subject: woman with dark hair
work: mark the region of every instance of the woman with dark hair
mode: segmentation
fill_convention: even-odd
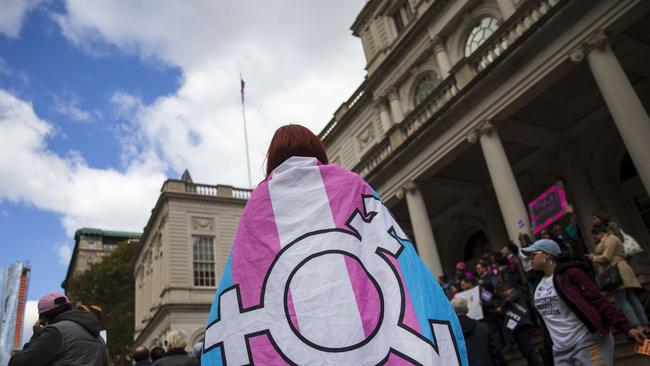
[[[624,314],[632,326],[642,330],[642,331],[650,333],[650,329],[644,308],[637,296],[636,291],[641,289],[641,285],[632,268],[627,262],[625,258],[625,252],[623,244],[618,237],[604,226],[599,226],[592,229],[592,233],[598,245],[594,248],[593,253],[586,255],[596,267],[597,272],[599,276],[610,267],[616,267],[622,281],[621,285],[617,288],[608,291],[613,295],[617,304]]]
[[[414,246],[397,223],[377,193],[358,175],[329,162],[323,145],[316,135],[303,126],[289,125],[278,128],[273,137],[267,153],[266,177],[251,194],[240,219],[228,261],[224,269],[206,328],[202,365],[236,364],[373,364],[420,360],[467,365],[465,347],[459,322],[437,280],[418,256]],[[428,253],[433,243],[418,243],[421,253]],[[444,327],[431,327],[429,319],[446,322]],[[398,324],[410,328],[408,333],[394,327]],[[447,341],[436,344],[435,339]]]
[[[527,288],[527,278],[523,266],[521,259],[519,257],[519,247],[513,243],[507,243],[501,250],[501,254],[506,258],[508,262],[508,266],[507,271],[511,272],[513,281],[507,282],[510,287],[518,286],[522,288]]]

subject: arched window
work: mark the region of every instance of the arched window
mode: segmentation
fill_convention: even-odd
[[[498,27],[496,18],[491,17],[484,17],[477,23],[471,31],[466,41],[465,46],[465,56],[468,57],[495,32]]]
[[[483,231],[476,231],[468,238],[465,245],[464,254],[463,258],[465,262],[471,262],[480,259],[484,254],[489,253],[490,248],[490,244],[487,237]]]
[[[414,106],[419,105],[425,98],[429,96],[434,89],[441,83],[441,80],[435,72],[429,72],[424,75],[417,80],[414,93]]]

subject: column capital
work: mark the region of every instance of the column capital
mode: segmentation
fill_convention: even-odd
[[[375,97],[373,101],[374,101],[376,108],[377,108],[381,111],[387,111],[387,104],[388,100],[387,97],[382,95],[382,96]]]
[[[578,48],[571,52],[568,56],[571,61],[577,63],[581,63],[585,58],[588,53],[595,49],[601,49],[606,47],[610,45],[611,39],[604,30],[598,30],[591,34]]]
[[[481,136],[491,134],[496,128],[492,121],[488,119],[481,123],[470,131],[466,136],[467,141],[471,143],[476,143]]]
[[[430,44],[436,54],[439,53],[444,52],[446,53],[445,41],[443,37],[438,34],[432,35],[430,32],[429,35]]]
[[[413,181],[409,181],[404,185],[402,189],[406,192],[409,193],[419,190],[419,187],[417,183]]]
[[[390,101],[394,100],[399,99],[398,91],[397,87],[393,86],[392,86],[387,89],[387,94],[389,102]]]

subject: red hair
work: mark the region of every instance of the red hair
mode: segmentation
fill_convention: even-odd
[[[328,164],[329,162],[323,145],[317,136],[304,126],[294,124],[290,124],[281,127],[276,130],[270,144],[267,154],[267,166],[266,175],[269,176],[273,170],[289,158],[293,156],[314,157],[323,164]]]

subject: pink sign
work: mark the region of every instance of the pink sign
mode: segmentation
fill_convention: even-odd
[[[568,205],[565,190],[561,181],[558,181],[542,194],[528,204],[530,215],[532,225],[534,229],[534,234],[538,233],[544,228],[549,226],[567,213]]]

